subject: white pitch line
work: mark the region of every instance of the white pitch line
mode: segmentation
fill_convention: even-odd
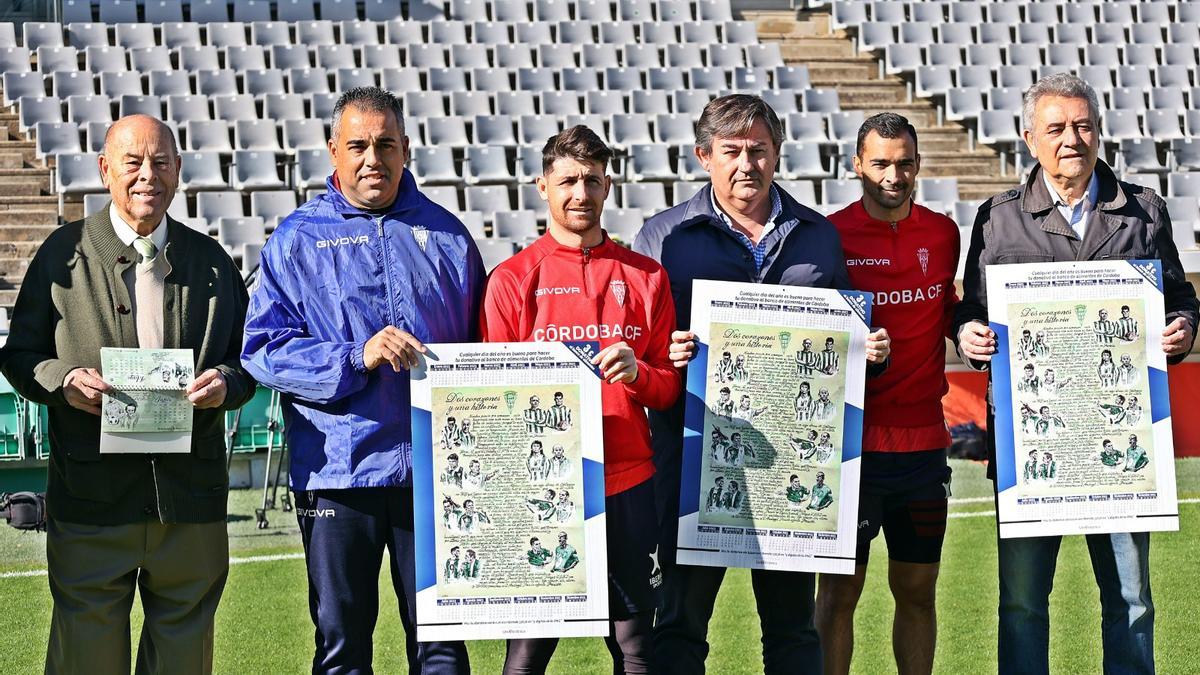
[[[951,519],[962,518],[970,518],[992,516],[996,515],[994,510],[989,510],[985,511],[963,512],[950,513],[947,517]],[[1189,504],[1200,503],[1200,498],[1178,499],[1179,504]],[[992,501],[991,498],[976,498],[975,501]],[[964,502],[969,500],[961,500]]]
[[[995,497],[987,497],[956,498],[949,499],[949,505],[953,506],[960,504],[993,502]]]
[[[290,560],[299,560],[304,558],[304,553],[280,554],[231,558],[229,561],[231,565]],[[39,577],[47,575],[47,570],[43,569],[0,573],[0,579]],[[995,510],[964,512],[949,513],[947,517],[951,519],[985,517],[995,516]],[[973,503],[987,501],[992,501],[992,498],[967,498],[965,499],[951,500],[951,503]],[[1200,498],[1178,499],[1179,504],[1191,504],[1200,503]]]
[[[951,513],[947,515],[947,519],[970,518],[992,516],[996,515],[994,510],[988,510],[986,511],[964,512]]]
[[[304,559],[304,553],[289,553],[287,554],[280,554],[231,558],[229,562],[232,565],[261,562]]]
[[[0,573],[0,579],[45,576],[48,572],[44,569],[39,570],[34,570]]]
[[[286,554],[280,554],[231,558],[229,561],[230,565],[253,563],[304,559],[304,553],[288,553]],[[17,578],[23,578],[44,576],[48,573],[46,569],[6,572],[0,573],[0,579]]]

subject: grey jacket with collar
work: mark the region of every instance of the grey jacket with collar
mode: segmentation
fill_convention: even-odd
[[[1090,218],[1082,241],[1057,209],[1041,175],[1041,166],[1035,167],[1023,186],[992,197],[980,206],[973,228],[963,280],[963,298],[956,311],[954,334],[968,321],[987,322],[986,269],[987,265],[1094,260],[1157,259],[1162,262],[1166,316],[1168,324],[1178,317],[1186,318],[1195,333],[1198,319],[1197,297],[1192,284],[1187,281],[1172,236],[1170,219],[1164,200],[1151,189],[1119,181],[1107,164],[1098,160],[1095,169],[1099,184],[1095,214]],[[1185,357],[1181,355],[1168,360],[1175,364]]]

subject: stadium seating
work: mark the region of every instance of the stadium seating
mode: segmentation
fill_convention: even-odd
[[[1016,154],[1018,171],[1029,166],[1019,136],[1020,93],[1038,77],[1055,72],[1074,71],[1094,86],[1100,96],[1105,157],[1117,157],[1116,165],[1127,175],[1152,174],[1134,179],[1165,192],[1157,176],[1177,169],[1172,144],[1194,137],[1187,117],[1199,100],[1191,82],[1196,80],[1200,5],[1149,0],[1142,2],[908,2],[885,0],[839,0],[832,4],[832,25],[855,34],[860,51],[874,53],[884,61],[887,71],[912,78],[914,95],[933,101],[946,120],[968,123],[979,141]]]
[[[808,83],[807,68],[785,65],[778,44],[760,44],[754,23],[734,20],[728,0],[539,0],[531,5],[510,0],[368,0],[285,0],[273,2],[66,0],[61,23],[29,23],[19,35],[9,23],[0,25],[0,66],[4,66],[5,104],[18,106],[22,132],[38,139],[38,153],[54,165],[53,154],[99,150],[104,127],[117,116],[144,111],[176,124],[187,167],[181,182],[188,210],[203,219],[202,193],[231,189],[249,197],[260,191],[291,190],[300,202],[308,190],[322,188],[329,162],[320,156],[332,103],[347,87],[377,84],[403,93],[413,172],[424,186],[491,187],[483,203],[461,191],[453,200],[469,209],[480,205],[486,222],[541,170],[535,153],[523,152],[569,124],[587,123],[620,151],[618,182],[653,183],[676,180],[693,159],[675,148],[694,141],[693,119],[709,99],[734,87],[762,89],[786,111],[802,109],[792,92]],[[823,127],[826,115],[838,110],[835,91],[806,95],[803,104]],[[66,172],[73,194],[103,188]],[[44,138],[32,125],[46,124]]]
[[[785,62],[778,42],[761,42],[754,22],[734,20],[729,0],[204,0],[65,0],[61,23],[28,23],[22,29],[0,22],[0,68],[3,72],[4,105],[16,107],[19,130],[32,140],[70,199],[103,189],[75,159],[99,150],[105,128],[116,116],[143,111],[175,124],[186,157],[179,211],[217,232],[200,200],[207,193],[235,192],[242,208],[259,194],[290,193],[297,204],[323,187],[330,168],[324,145],[333,104],[346,88],[374,83],[402,94],[414,176],[426,190],[488,234],[509,208],[544,213],[527,189],[540,171],[540,145],[570,123],[587,123],[616,149],[612,206],[650,211],[690,195],[704,174],[692,151],[695,117],[713,96],[745,89],[763,95],[785,120],[786,140],[778,177],[812,193],[814,203],[832,206],[855,192],[848,162],[862,111],[844,111],[837,89],[813,87],[807,67]],[[884,72],[906,78],[915,96],[933,101],[943,120],[967,124],[975,141],[999,148],[1003,164],[1022,170],[1032,162],[1020,139],[1020,94],[1037,76],[1077,68],[1101,93],[1105,155],[1120,171],[1170,194],[1188,181],[1172,177],[1200,169],[1197,64],[1199,10],[1184,2],[973,2],[841,0],[829,3],[833,27],[848,30],[862,52],[875,54]],[[262,217],[268,234],[283,214],[262,215],[239,208],[233,217]],[[958,194],[937,192],[936,206],[953,213]]]

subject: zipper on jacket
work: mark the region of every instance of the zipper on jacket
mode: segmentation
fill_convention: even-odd
[[[393,326],[397,326],[396,311],[392,287],[389,261],[386,238],[383,222],[383,214],[375,218],[377,225],[377,232],[380,239],[382,258],[383,274],[388,303],[389,319],[388,323]]]
[[[891,240],[891,260],[899,262],[899,250],[898,221],[891,221],[890,226],[892,235]]]
[[[585,297],[590,297],[590,290],[588,266],[590,259],[590,255],[591,249],[585,246],[582,250],[582,262],[583,280]]]
[[[155,502],[158,515],[159,521],[165,524],[160,493],[158,484],[155,458],[152,456],[150,460],[152,475],[152,479],[155,495]]]

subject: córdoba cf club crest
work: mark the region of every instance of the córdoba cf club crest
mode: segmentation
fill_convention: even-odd
[[[610,288],[619,306],[623,307],[626,294],[626,283],[622,280],[614,280],[610,282]]]
[[[928,248],[924,247],[917,249],[918,260],[922,270],[923,275],[927,275],[927,270],[929,259],[929,252]]]
[[[412,226],[412,234],[417,244],[418,244],[422,251],[425,251],[429,235],[429,231],[424,226]]]

